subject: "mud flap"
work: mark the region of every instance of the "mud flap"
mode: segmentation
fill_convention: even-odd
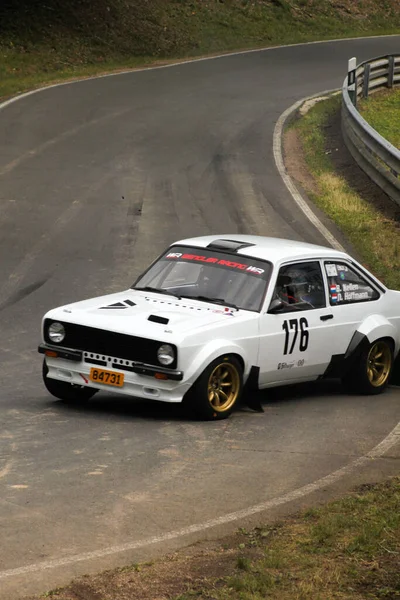
[[[389,384],[391,385],[400,386],[400,352],[399,352],[393,366],[392,372]]]
[[[263,413],[264,411],[260,401],[260,392],[258,386],[259,368],[252,366],[249,376],[244,388],[241,400],[242,404],[246,405],[249,408],[257,412]]]
[[[252,392],[254,393],[248,392],[243,395],[242,402],[244,404],[253,411],[262,413],[265,411],[264,410],[260,402],[257,397],[259,393],[260,392],[254,391]]]

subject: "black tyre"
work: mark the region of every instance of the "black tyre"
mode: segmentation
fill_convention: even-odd
[[[90,400],[98,390],[84,386],[81,386],[48,378],[47,376],[48,368],[45,360],[44,359],[43,364],[42,372],[44,384],[48,392],[55,397],[69,403],[85,403]]]
[[[204,371],[189,391],[184,400],[187,409],[198,417],[204,420],[220,420],[229,417],[235,406],[239,402],[243,387],[243,371],[240,363],[234,356],[222,356],[211,363]]]
[[[393,348],[389,339],[379,339],[372,343],[363,350],[355,366],[345,377],[343,381],[347,389],[355,393],[374,395],[383,392],[389,382],[393,364]]]

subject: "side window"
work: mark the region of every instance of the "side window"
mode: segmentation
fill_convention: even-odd
[[[325,262],[325,269],[328,281],[329,294],[329,298],[331,306],[353,303],[375,300],[380,297],[378,291],[361,275],[351,267],[344,263],[336,262]]]
[[[273,295],[272,301],[279,300],[284,303],[284,308],[280,312],[304,310],[309,310],[315,308],[322,308],[326,306],[326,302],[323,279],[321,269],[319,262],[306,262],[304,263],[296,263],[284,266],[280,269]]]

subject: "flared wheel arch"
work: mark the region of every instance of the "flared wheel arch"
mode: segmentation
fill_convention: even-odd
[[[357,346],[351,356],[347,358],[347,367],[342,377],[342,381],[349,392],[365,394],[379,394],[386,388],[390,381],[393,372],[395,343],[392,337],[377,337],[371,341],[365,335]],[[380,384],[372,382],[368,369],[368,362],[372,351],[377,345],[382,344],[386,345],[391,355],[390,359],[390,363],[387,375]]]
[[[243,392],[243,377],[244,361],[242,357],[235,353],[225,353],[212,359],[204,368],[199,376],[185,395],[183,403],[189,413],[206,420],[217,420],[227,418],[238,403]],[[207,395],[210,378],[213,372],[219,364],[225,363],[232,364],[235,370],[237,365],[238,385],[238,391],[237,396],[231,406],[227,407],[227,410],[221,412],[213,409],[210,402],[204,397],[207,387]]]

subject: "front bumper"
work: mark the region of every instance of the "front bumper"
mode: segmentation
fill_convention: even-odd
[[[54,346],[47,344],[40,344],[38,348],[39,353],[44,354],[46,358],[46,363],[49,370],[47,376],[51,378],[82,386],[82,385],[101,390],[143,398],[148,398],[168,402],[181,402],[184,395],[191,385],[187,382],[183,382],[184,375],[182,371],[170,370],[133,361],[126,361],[115,357],[105,356],[101,357],[92,353]],[[99,383],[94,383],[89,380],[90,369],[96,367],[124,374],[124,387],[117,387]]]

